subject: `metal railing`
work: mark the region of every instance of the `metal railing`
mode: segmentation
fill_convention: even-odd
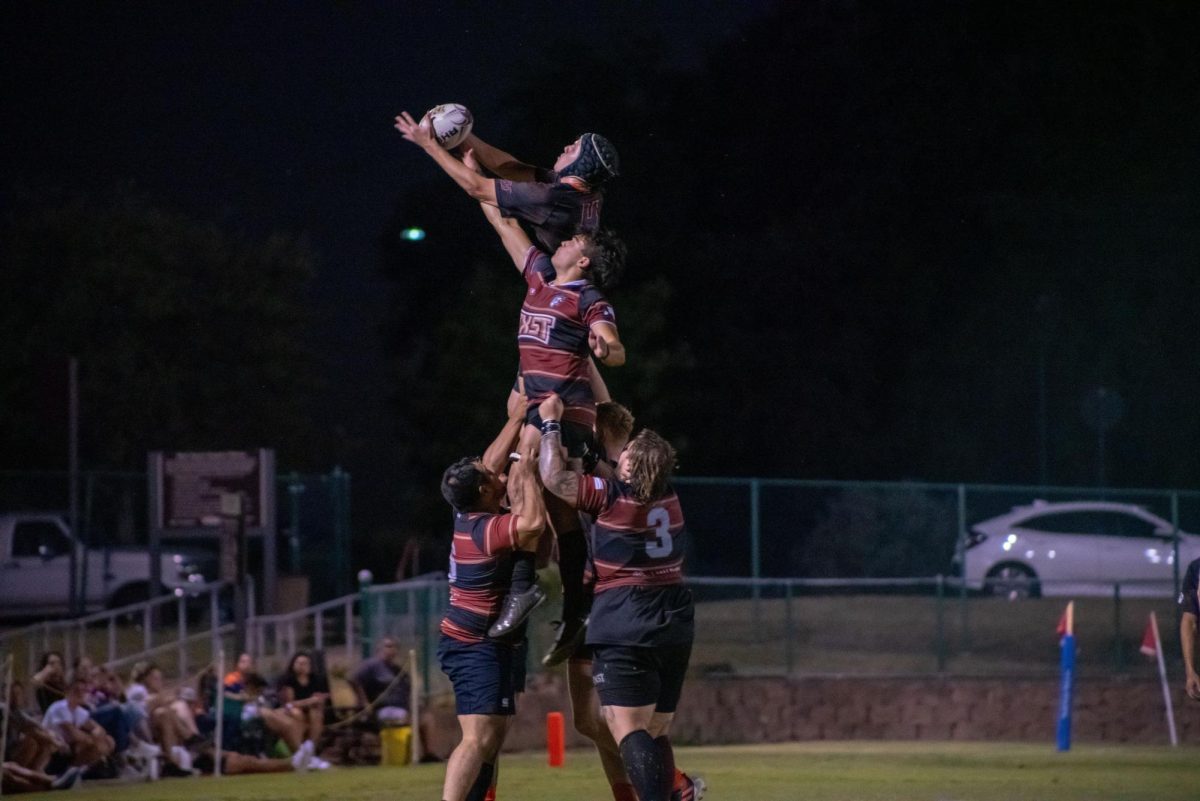
[[[0,652],[12,653],[19,662],[24,662],[30,675],[36,672],[40,655],[49,651],[60,651],[68,668],[79,656],[103,654],[102,662],[107,665],[122,664],[173,651],[178,674],[185,675],[190,657],[187,644],[208,638],[210,655],[217,652],[221,635],[222,595],[228,595],[231,588],[226,583],[195,584],[193,594],[178,596],[170,595],[72,619],[48,621],[0,634]]]
[[[1038,579],[1027,593],[967,592],[957,577],[936,576],[911,578],[843,579],[688,577],[696,605],[696,636],[691,661],[694,674],[781,675],[940,675],[1030,678],[1056,675],[1058,655],[1056,625],[1067,600],[1074,597],[1079,676],[1118,675],[1151,679],[1154,667],[1138,653],[1149,612],[1156,612],[1169,674],[1180,678],[1179,630],[1165,621],[1175,619],[1176,601],[1164,592],[1151,596],[1130,590],[1148,582],[1116,582],[1102,595],[1090,586],[1083,595],[1072,595],[1079,585]],[[264,670],[278,669],[301,647],[325,651],[348,670],[371,652],[381,636],[392,635],[417,652],[423,689],[433,695],[451,689],[436,663],[439,624],[449,602],[445,575],[434,574],[378,587],[363,582],[358,593],[285,614],[246,618],[246,647]],[[69,665],[74,655],[103,653],[112,668],[153,657],[168,674],[186,678],[189,669],[211,664],[222,647],[233,648],[234,625],[222,619],[221,586],[209,585],[207,616],[186,599],[169,597],[75,620],[40,624],[0,636],[0,654],[13,654],[33,674],[40,651],[60,649]],[[529,626],[531,673],[541,669],[537,658],[550,644],[558,603],[554,600],[537,610]],[[155,625],[169,611],[176,618]]]

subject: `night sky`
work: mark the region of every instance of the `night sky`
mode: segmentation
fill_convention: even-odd
[[[631,246],[631,275],[613,300],[659,321],[628,333],[656,363],[613,378],[641,418],[680,443],[684,473],[1094,484],[1096,439],[1083,410],[1086,395],[1102,386],[1123,396],[1124,414],[1112,433],[1107,480],[1128,486],[1195,486],[1198,481],[1194,304],[1200,279],[1198,14],[1171,2],[1100,11],[1013,4],[682,3],[265,3],[4,3],[0,51],[5,113],[2,189],[8,209],[29,188],[102,196],[120,186],[141,193],[155,205],[253,239],[281,230],[304,238],[318,260],[305,302],[312,319],[303,342],[317,363],[315,388],[304,398],[320,443],[212,442],[213,447],[276,445],[304,470],[343,464],[354,474],[360,529],[402,531],[423,525],[415,482],[429,482],[445,453],[482,450],[486,415],[449,437],[444,412],[457,413],[462,391],[428,353],[468,302],[431,274],[465,287],[478,261],[504,262],[472,204],[390,125],[393,115],[455,100],[473,108],[481,136],[532,161],[547,163],[582,129],[608,131],[623,153],[624,173],[605,210]],[[481,368],[496,383],[516,365],[510,337]],[[394,236],[407,223],[431,230],[424,250],[405,249]],[[40,462],[8,440],[4,468]],[[489,385],[477,404],[501,402],[506,387]],[[100,450],[83,456],[92,467],[139,467],[111,464]],[[1049,442],[1039,434],[1039,396],[1045,400]],[[424,456],[415,440],[436,440]]]

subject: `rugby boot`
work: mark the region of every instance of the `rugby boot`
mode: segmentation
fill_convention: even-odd
[[[559,664],[566,660],[580,648],[585,640],[588,621],[588,617],[574,617],[556,623],[557,630],[554,643],[542,659],[542,664],[547,667]]]
[[[510,593],[506,596],[503,608],[498,618],[488,630],[488,637],[495,639],[501,639],[513,633],[526,621],[531,613],[546,600],[546,592],[535,582],[525,591],[521,593]]]
[[[674,791],[671,796],[671,801],[701,801],[706,793],[707,785],[704,779],[699,775],[691,777],[681,771],[677,771]]]

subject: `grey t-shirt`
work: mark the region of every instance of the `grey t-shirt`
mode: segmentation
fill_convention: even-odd
[[[369,702],[374,702],[379,699],[377,707],[392,706],[408,709],[410,694],[410,680],[406,675],[388,689],[395,677],[400,673],[400,669],[379,657],[374,657],[364,661],[354,673],[353,679],[363,690]],[[388,690],[386,696],[380,699],[380,695]]]

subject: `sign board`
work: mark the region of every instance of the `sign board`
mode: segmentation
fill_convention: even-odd
[[[258,533],[273,528],[274,502],[274,452],[268,449],[243,451],[189,452],[156,452],[149,454],[152,526],[162,532],[211,528],[223,515],[222,499],[232,494],[244,497],[245,528]]]

